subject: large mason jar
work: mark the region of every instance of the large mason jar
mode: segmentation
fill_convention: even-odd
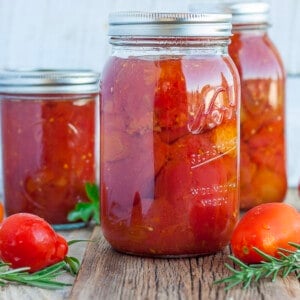
[[[269,4],[262,2],[255,3],[238,3],[228,6],[233,15],[233,34],[232,41],[229,47],[229,52],[237,67],[241,78],[241,176],[240,180],[241,194],[241,208],[248,209],[259,204],[269,202],[280,202],[284,200],[287,188],[285,144],[285,75],[282,62],[278,52],[268,36],[267,30],[269,26],[268,20]]]
[[[228,244],[233,229],[238,218],[239,206],[238,186],[239,126],[239,80],[238,73],[227,51],[231,27],[231,14],[154,13],[134,12],[123,12],[110,15],[109,32],[112,53],[103,71],[101,86],[100,164],[102,229],[105,237],[114,249],[122,252],[140,255],[168,257],[173,256],[192,256],[216,252]]]

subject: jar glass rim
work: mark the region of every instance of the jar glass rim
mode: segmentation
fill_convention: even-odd
[[[99,87],[100,73],[91,70],[81,69],[6,69],[1,71],[0,72],[0,93],[9,92],[22,93],[62,93],[64,92],[69,93],[73,91],[75,93],[90,93],[99,91]]]

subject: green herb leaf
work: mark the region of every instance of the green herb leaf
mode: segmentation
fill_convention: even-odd
[[[57,289],[62,288],[66,286],[71,286],[72,284],[61,282],[56,280],[57,277],[63,273],[65,273],[65,266],[66,266],[65,262],[60,262],[34,273],[30,273],[27,271],[31,268],[22,268],[10,269],[8,264],[0,262],[0,285],[4,286],[11,282],[47,289]]]
[[[100,200],[98,188],[95,184],[87,182],[85,185],[85,190],[89,200],[89,202],[81,202],[77,203],[75,207],[68,215],[68,220],[72,222],[76,221],[81,220],[85,222],[92,220],[97,224],[100,224]]]
[[[76,243],[85,242],[94,242],[94,240],[71,240],[67,242],[68,246],[70,246]]]
[[[296,271],[300,271],[300,244],[292,243],[288,243],[297,249],[294,251],[292,251],[282,248],[278,249],[280,257],[276,258],[267,254],[255,247],[253,249],[262,256],[265,260],[258,264],[253,264],[247,265],[234,256],[229,256],[229,258],[237,265],[238,269],[234,269],[231,265],[225,264],[225,265],[232,273],[232,275],[222,279],[215,281],[215,284],[225,283],[227,285],[225,291],[237,285],[242,284],[243,288],[248,288],[252,281],[257,281],[261,279],[270,277],[273,282],[277,276],[285,277],[292,273],[297,276]]]
[[[72,257],[66,256],[64,260],[65,261],[67,270],[74,276],[79,273],[78,272],[80,267],[80,263],[78,259],[74,257]]]
[[[76,204],[75,209],[71,211],[68,215],[68,220],[71,221],[75,221],[82,220],[87,223],[93,214],[93,209],[94,209],[91,203],[81,202],[80,202]]]
[[[88,197],[91,201],[93,205],[94,212],[93,217],[96,223],[96,224],[100,224],[100,197],[98,187],[94,184],[87,182],[85,186],[85,190]]]

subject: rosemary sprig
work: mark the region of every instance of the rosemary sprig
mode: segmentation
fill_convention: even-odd
[[[87,222],[92,219],[96,224],[100,224],[100,206],[99,193],[97,185],[87,182],[85,185],[85,190],[89,200],[91,201],[87,202],[78,202],[75,207],[68,215],[68,220],[72,222],[75,221],[82,220],[85,222]]]
[[[238,269],[233,268],[233,267],[225,262],[225,266],[232,272],[231,276],[215,281],[216,284],[224,283],[227,285],[225,289],[226,291],[237,285],[242,284],[243,288],[247,288],[252,282],[256,282],[264,278],[270,278],[274,282],[277,276],[286,277],[290,274],[300,270],[300,244],[292,243],[288,243],[297,249],[295,251],[291,251],[283,248],[278,249],[279,258],[276,258],[267,254],[255,247],[253,249],[263,257],[265,261],[258,264],[252,264],[248,265],[244,263],[234,256],[228,256],[238,267]],[[299,278],[300,274],[296,274],[297,278]]]
[[[55,264],[33,273],[28,272],[30,269],[30,267],[26,267],[18,268],[14,269],[10,268],[9,264],[5,263],[0,260],[0,286],[4,286],[11,282],[26,285],[33,286],[46,289],[57,289],[62,288],[66,286],[71,286],[72,284],[61,282],[56,280],[57,277],[65,273],[69,273],[74,276],[78,273],[80,266],[80,261],[76,257],[66,256],[63,261],[59,262]],[[68,242],[69,246],[79,242],[90,242],[90,240],[72,240]]]
[[[4,263],[0,261],[0,286],[4,286],[11,282],[31,286],[47,289],[58,289],[67,286],[71,286],[72,284],[62,282],[55,280],[58,276],[66,272],[66,264],[64,261],[57,263],[34,273],[30,273],[27,271],[31,268],[28,267],[12,269],[9,268],[9,264]]]

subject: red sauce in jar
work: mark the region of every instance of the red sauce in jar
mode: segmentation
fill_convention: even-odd
[[[111,57],[103,72],[101,98],[101,206],[101,218],[103,233],[113,248],[123,252],[154,256],[181,256],[210,253],[220,250],[228,243],[237,220],[239,207],[238,194],[238,77],[230,57],[212,56],[198,57],[149,58],[137,57],[121,58]]]
[[[4,192],[5,206],[7,215],[22,212],[27,212],[39,215],[52,224],[68,224],[67,215],[74,207],[77,202],[87,200],[84,187],[85,182],[95,182],[95,118],[97,94],[87,94],[77,95],[59,94],[9,95],[1,94],[1,117],[3,158]]]
[[[274,46],[271,42],[266,32],[251,30],[246,31],[236,31],[229,46],[229,52],[239,71],[241,79],[241,176],[240,180],[241,196],[241,208],[248,209],[259,204],[269,202],[279,202],[284,200],[287,188],[285,158],[284,109],[285,77],[282,64],[279,55]]]

